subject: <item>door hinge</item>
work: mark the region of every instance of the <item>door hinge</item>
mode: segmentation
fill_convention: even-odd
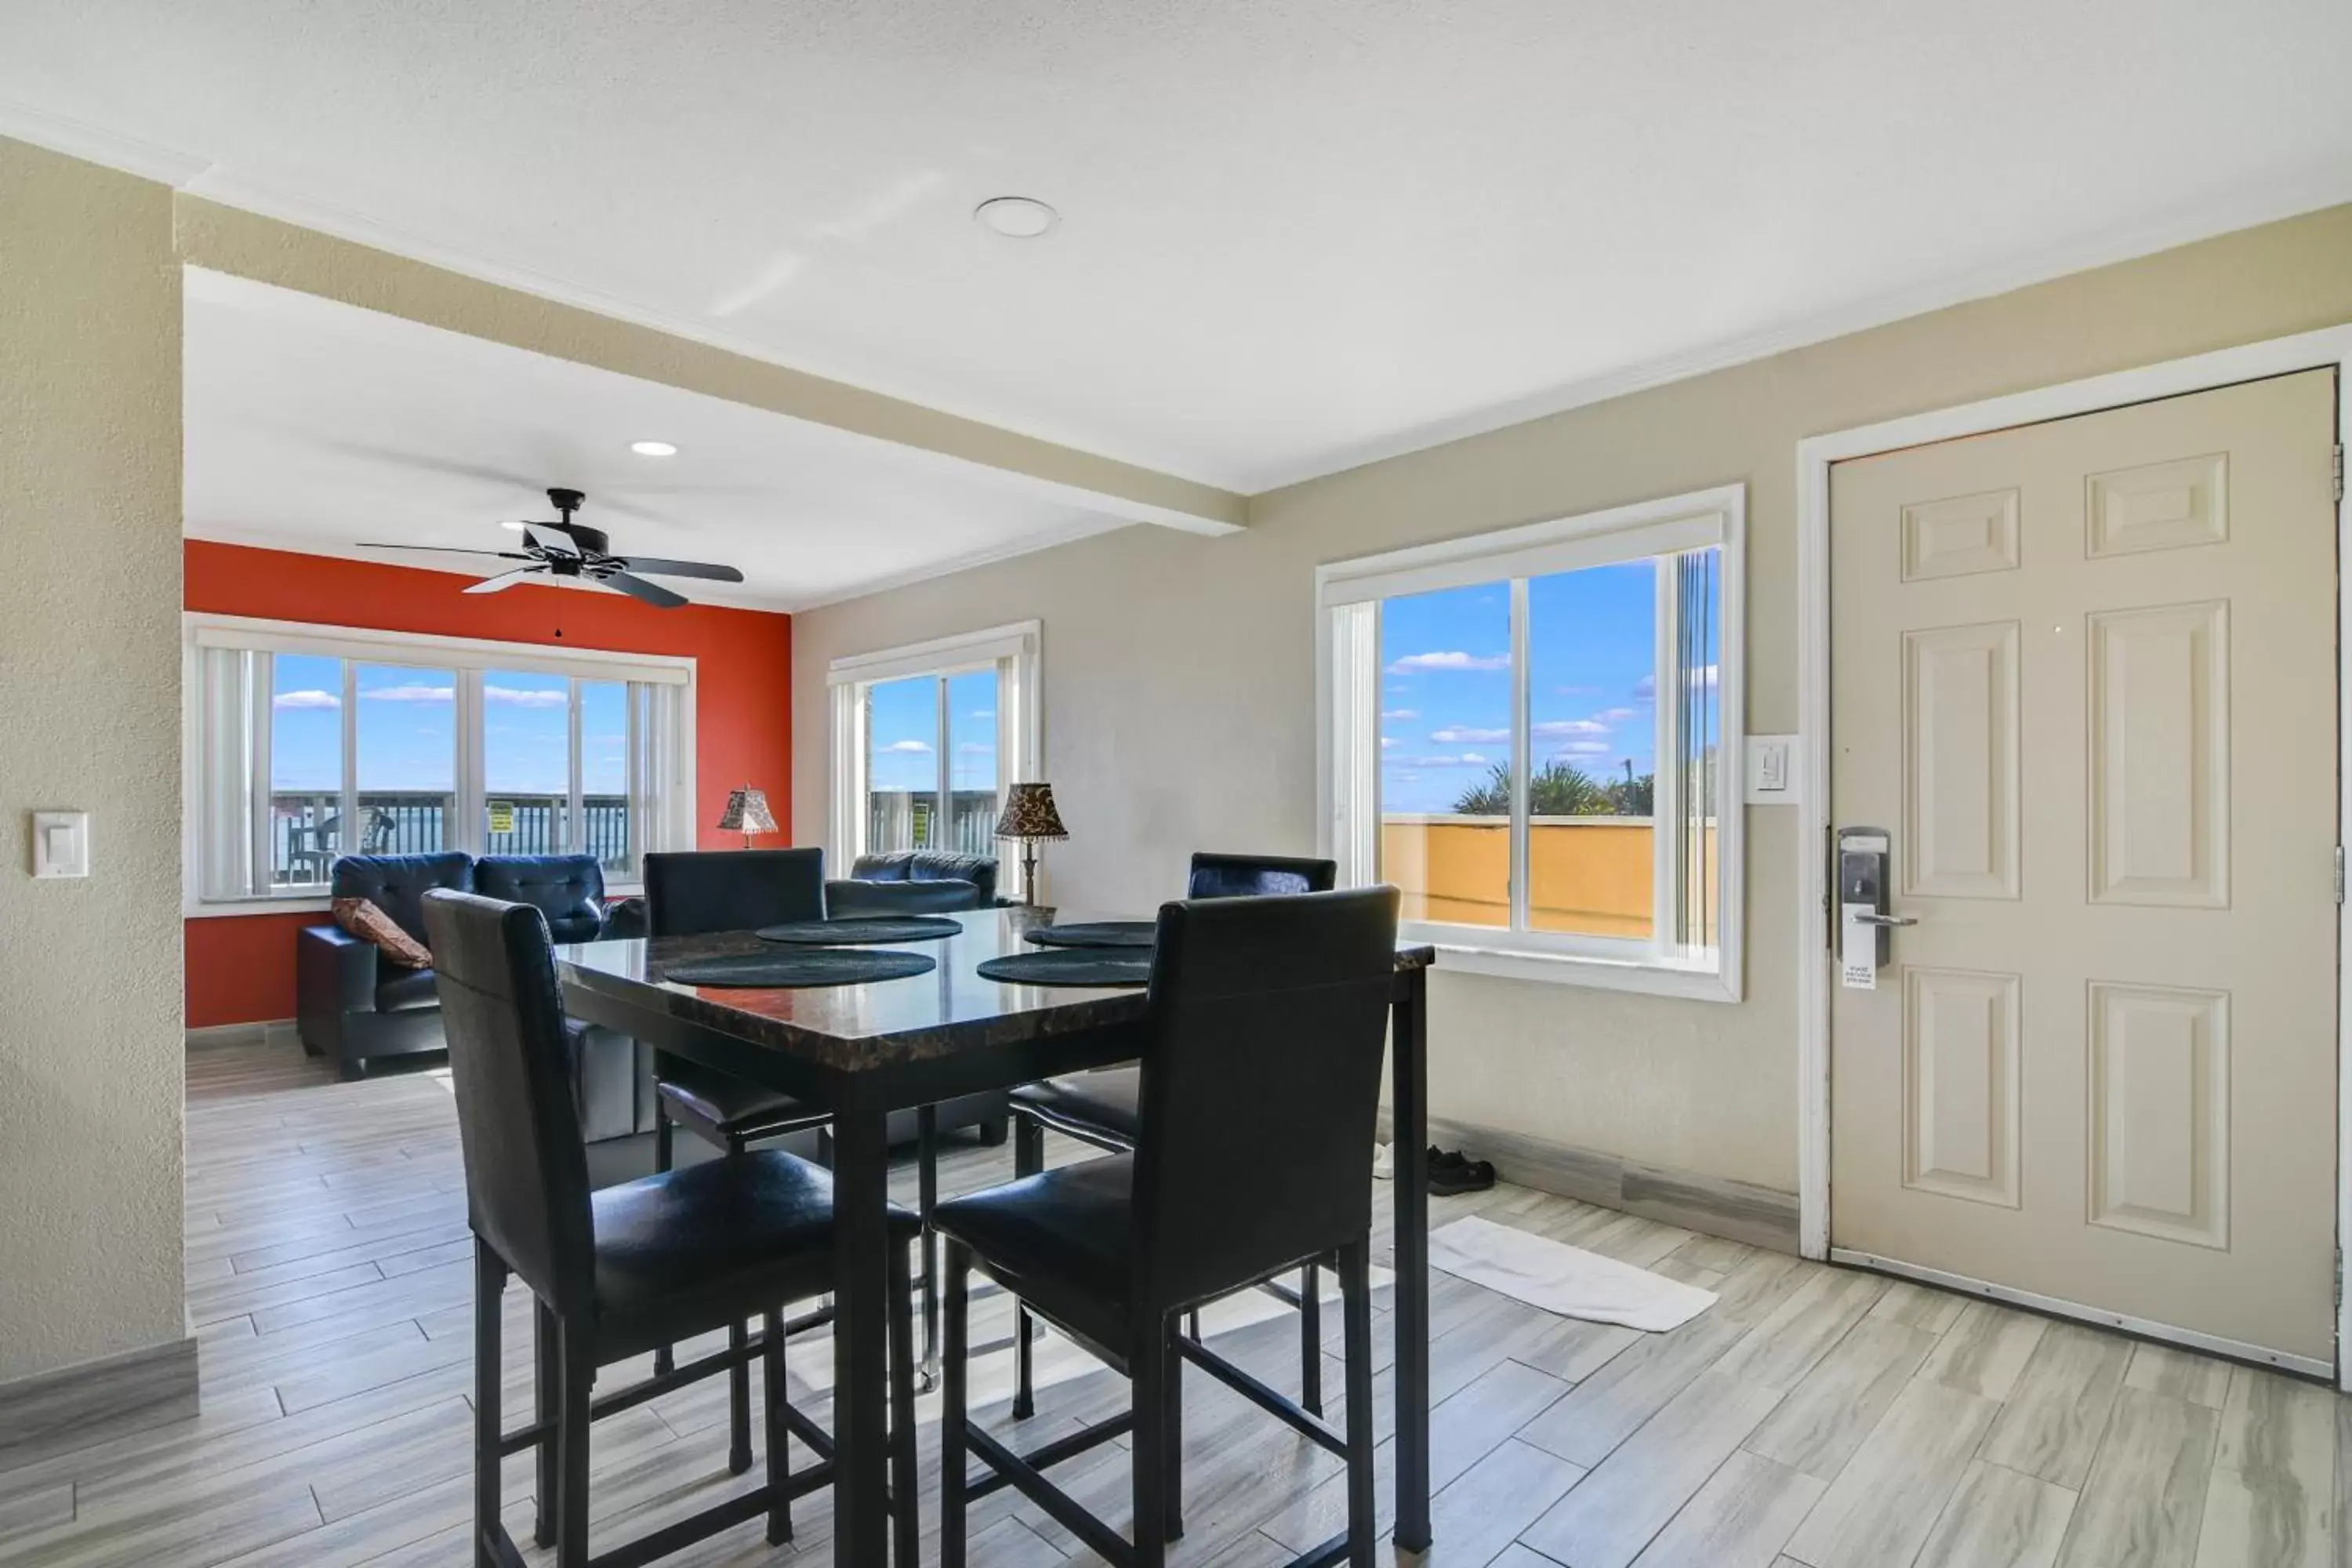
[[[2334,447],[2333,464],[2334,496],[2339,503],[2345,497],[2345,447],[2340,442]]]
[[[2334,901],[2339,906],[2344,905],[2346,898],[2347,859],[2345,847],[2339,844],[2333,851],[2333,890]]]

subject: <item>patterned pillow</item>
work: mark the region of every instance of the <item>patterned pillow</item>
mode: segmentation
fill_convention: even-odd
[[[352,935],[374,944],[388,962],[410,969],[429,968],[433,961],[429,951],[368,899],[343,896],[331,900],[331,914],[336,924]]]

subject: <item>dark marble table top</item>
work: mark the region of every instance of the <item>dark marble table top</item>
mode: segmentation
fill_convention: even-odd
[[[1002,954],[1038,951],[1023,933],[1057,920],[1095,920],[1134,917],[1017,907],[969,911],[950,916],[965,928],[954,938],[866,949],[887,952],[898,945],[936,957],[937,968],[928,974],[820,989],[751,989],[689,986],[664,980],[667,964],[728,954],[775,951],[750,931],[688,937],[559,944],[554,948],[559,977],[565,983],[824,1065],[849,1070],[918,1060],[989,1045],[1043,1037],[1140,1019],[1147,1001],[1140,989],[1050,987],[998,983],[975,973],[979,963]],[[1398,948],[1399,972],[1428,967],[1434,950],[1412,943]]]

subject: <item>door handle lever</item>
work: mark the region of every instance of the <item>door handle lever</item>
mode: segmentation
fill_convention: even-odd
[[[1914,926],[1919,923],[1917,917],[1902,916],[1879,913],[1858,913],[1848,917],[1856,923],[1875,927],[1904,927]]]

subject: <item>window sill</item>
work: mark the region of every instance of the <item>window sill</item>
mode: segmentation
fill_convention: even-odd
[[[1706,1002],[1737,1003],[1742,999],[1737,980],[1718,971],[1545,952],[1435,942],[1438,970]]]

